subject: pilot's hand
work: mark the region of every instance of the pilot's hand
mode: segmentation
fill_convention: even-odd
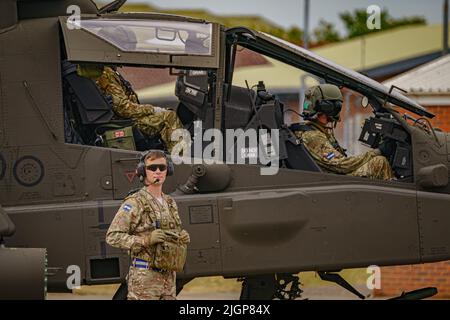
[[[393,154],[394,154],[396,145],[394,140],[389,139],[381,142],[378,147],[380,154],[388,158]]]
[[[189,234],[186,230],[182,230],[180,234],[180,238],[179,238],[181,242],[181,243],[185,244],[189,244],[190,242],[190,238]]]
[[[164,242],[166,237],[165,233],[161,229],[157,229],[153,231],[152,231],[149,238],[149,245],[155,245],[155,244]]]

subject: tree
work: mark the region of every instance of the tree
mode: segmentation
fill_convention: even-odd
[[[425,24],[426,22],[425,18],[420,16],[416,16],[405,18],[396,19],[390,16],[387,9],[383,9],[380,13],[380,21],[381,29],[372,29],[372,30],[367,27],[367,21],[369,16],[365,9],[356,9],[352,12],[347,11],[340,14],[340,18],[344,24],[349,38],[351,38],[382,30],[392,29],[399,26],[410,25]]]
[[[319,44],[334,42],[342,40],[339,34],[335,29],[335,28],[334,24],[328,22],[322,19],[321,18],[318,25],[313,31],[314,38],[316,43],[321,43]]]
[[[303,39],[303,30],[300,29],[300,28],[293,26],[295,27],[291,27],[287,32],[287,40],[291,42],[291,43],[300,44],[302,43]]]

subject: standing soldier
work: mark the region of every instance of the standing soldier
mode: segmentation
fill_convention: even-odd
[[[381,144],[379,149],[369,151],[359,155],[348,157],[345,152],[336,139],[333,132],[333,128],[339,119],[343,101],[341,92],[337,86],[329,84],[323,84],[309,88],[305,94],[304,112],[303,117],[308,121],[303,125],[298,125],[292,128],[296,136],[302,140],[306,148],[320,167],[326,171],[330,172],[374,179],[391,180],[394,176],[388,160],[382,155],[388,154],[389,146],[386,144]]]
[[[133,300],[140,299],[175,299],[176,293],[176,271],[182,271],[186,257],[186,248],[190,240],[188,232],[182,229],[177,207],[174,199],[162,192],[162,187],[167,175],[173,174],[173,165],[167,155],[159,150],[151,150],[142,156],[137,168],[137,173],[145,186],[138,191],[126,197],[113,220],[106,234],[106,240],[109,245],[119,248],[129,250],[131,258],[131,264],[127,279],[128,283],[128,298]]]

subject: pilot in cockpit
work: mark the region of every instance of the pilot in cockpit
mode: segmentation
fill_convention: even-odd
[[[320,167],[328,172],[375,179],[389,180],[393,179],[394,175],[391,167],[385,155],[388,154],[388,144],[381,144],[378,149],[371,150],[359,155],[353,156],[347,156],[344,149],[340,146],[335,137],[333,132],[333,128],[339,119],[343,100],[341,91],[337,86],[329,84],[322,84],[310,88],[305,92],[305,97],[303,117],[307,120],[304,124],[293,127],[295,135],[302,140],[306,148]]]
[[[147,104],[141,104],[130,83],[122,77],[122,76],[114,67],[99,65],[92,65],[78,64],[78,74],[89,78],[93,80],[104,95],[109,95],[112,99],[112,108],[115,114],[121,118],[133,120],[134,125],[144,134],[148,136],[155,136],[159,134],[167,149],[170,153],[178,141],[172,141],[171,136],[174,131],[183,128],[182,124],[174,110],[167,109]]]
[[[164,144],[170,154],[175,145],[186,142],[182,141],[171,140],[171,136],[174,131],[178,129],[182,129],[183,125],[174,110],[159,107],[148,104],[141,104],[131,85],[117,70],[115,66],[107,66],[100,64],[79,64],[77,68],[78,75],[92,79],[103,94],[112,98],[112,108],[115,114],[119,117],[133,120],[133,124],[144,134],[148,136],[155,136],[159,135]],[[99,35],[106,39],[110,39],[128,46],[127,49],[136,45],[137,40],[134,34],[125,28],[103,28]]]

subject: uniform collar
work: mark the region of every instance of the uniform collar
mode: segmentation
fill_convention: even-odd
[[[323,125],[317,121],[307,121],[306,124],[309,125],[310,125],[322,132],[328,135],[332,132],[332,128],[328,127]]]
[[[140,190],[142,190],[149,195],[154,199],[156,199],[156,197],[154,196],[148,191],[146,186],[145,186]],[[166,196],[164,192],[163,193],[162,191],[161,196],[164,200],[167,200]]]

